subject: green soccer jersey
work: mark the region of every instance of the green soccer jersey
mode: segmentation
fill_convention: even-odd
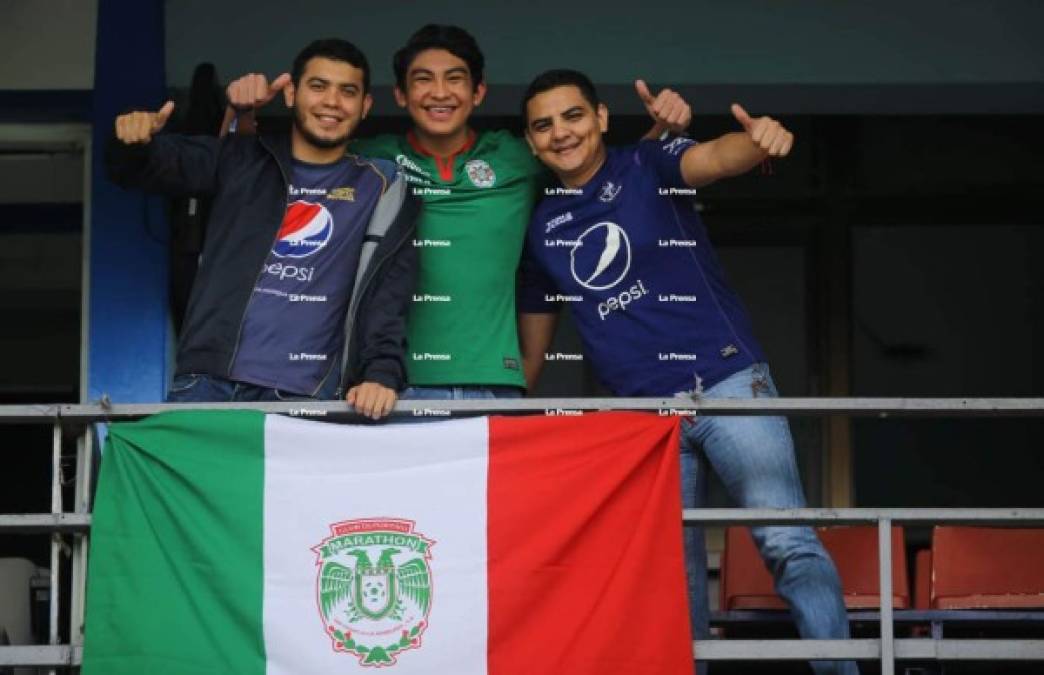
[[[532,208],[545,173],[524,141],[505,131],[474,133],[465,146],[453,157],[435,157],[420,147],[413,135],[387,135],[354,141],[351,150],[363,155],[396,161],[406,174],[415,195],[424,199],[415,241],[420,257],[419,281],[408,319],[408,383],[425,386],[490,385],[525,386],[518,342],[515,303],[515,274]]]

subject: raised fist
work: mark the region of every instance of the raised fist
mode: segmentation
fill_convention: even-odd
[[[226,90],[229,105],[238,111],[254,110],[267,104],[282,90],[290,83],[291,77],[289,73],[283,73],[270,83],[263,74],[255,73],[250,73],[239,78],[229,84]]]
[[[115,129],[116,137],[125,144],[147,144],[153,136],[163,128],[169,119],[174,109],[174,101],[168,101],[156,112],[136,111],[118,116],[115,121]]]

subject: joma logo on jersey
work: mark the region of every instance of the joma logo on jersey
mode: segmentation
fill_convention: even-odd
[[[422,635],[427,626],[432,596],[430,549],[435,542],[414,531],[414,521],[391,518],[374,518],[344,521],[330,525],[332,534],[312,549],[317,555],[317,599],[320,616],[335,651],[355,654],[362,666],[377,667],[394,665],[398,654],[409,649],[420,648]]]
[[[684,149],[695,144],[695,141],[691,139],[683,137],[676,137],[666,144],[662,146],[662,149],[669,154],[676,156]]]
[[[409,170],[430,178],[430,174],[421,167],[419,165],[404,154],[398,154],[395,159],[399,165]]]

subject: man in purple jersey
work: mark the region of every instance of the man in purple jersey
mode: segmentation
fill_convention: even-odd
[[[602,382],[616,395],[725,398],[778,395],[745,308],[727,282],[691,198],[697,189],[722,178],[742,174],[770,157],[785,157],[793,144],[793,135],[770,117],[751,118],[738,104],[731,111],[743,130],[701,143],[679,137],[667,137],[624,148],[607,148],[602,137],[608,126],[608,113],[587,77],[575,71],[555,70],[540,75],[530,84],[523,101],[527,140],[534,152],[561,181],[535,209],[528,233],[519,289],[520,333],[525,371],[530,387],[538,376],[554,331],[558,305],[568,301],[587,356]],[[683,504],[703,504],[708,465],[720,476],[734,501],[749,507],[801,507],[805,504],[789,429],[785,417],[726,417],[684,419],[682,429]],[[804,638],[847,638],[848,624],[837,571],[811,527],[753,527],[752,535]],[[697,637],[707,637],[706,555],[701,530],[690,529],[686,538],[693,625]],[[858,673],[853,662],[813,662],[816,673]]]
[[[346,152],[350,136],[371,105],[368,62],[355,46],[341,39],[314,41],[298,55],[280,87],[294,120],[290,133],[213,137],[160,134],[174,106],[170,101],[157,112],[138,111],[118,117],[106,158],[115,183],[170,195],[205,194],[214,199],[199,269],[178,344],[177,369],[167,400],[178,402],[346,398],[358,411],[375,418],[388,414],[405,382],[405,313],[416,279],[416,250],[410,245],[419,208],[394,162],[365,160]]]

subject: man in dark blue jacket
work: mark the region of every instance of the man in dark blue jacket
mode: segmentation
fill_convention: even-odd
[[[345,398],[363,414],[376,418],[388,413],[405,383],[405,312],[416,281],[416,251],[410,244],[419,207],[394,163],[362,158],[345,152],[350,135],[371,107],[368,64],[362,53],[350,43],[332,39],[313,42],[298,55],[283,96],[294,117],[290,134],[211,137],[158,135],[174,107],[170,101],[157,112],[135,112],[117,117],[107,159],[112,179],[122,185],[172,195],[187,193],[212,195],[214,200],[201,261],[178,346],[177,367],[168,401],[258,401],[294,398]]]

